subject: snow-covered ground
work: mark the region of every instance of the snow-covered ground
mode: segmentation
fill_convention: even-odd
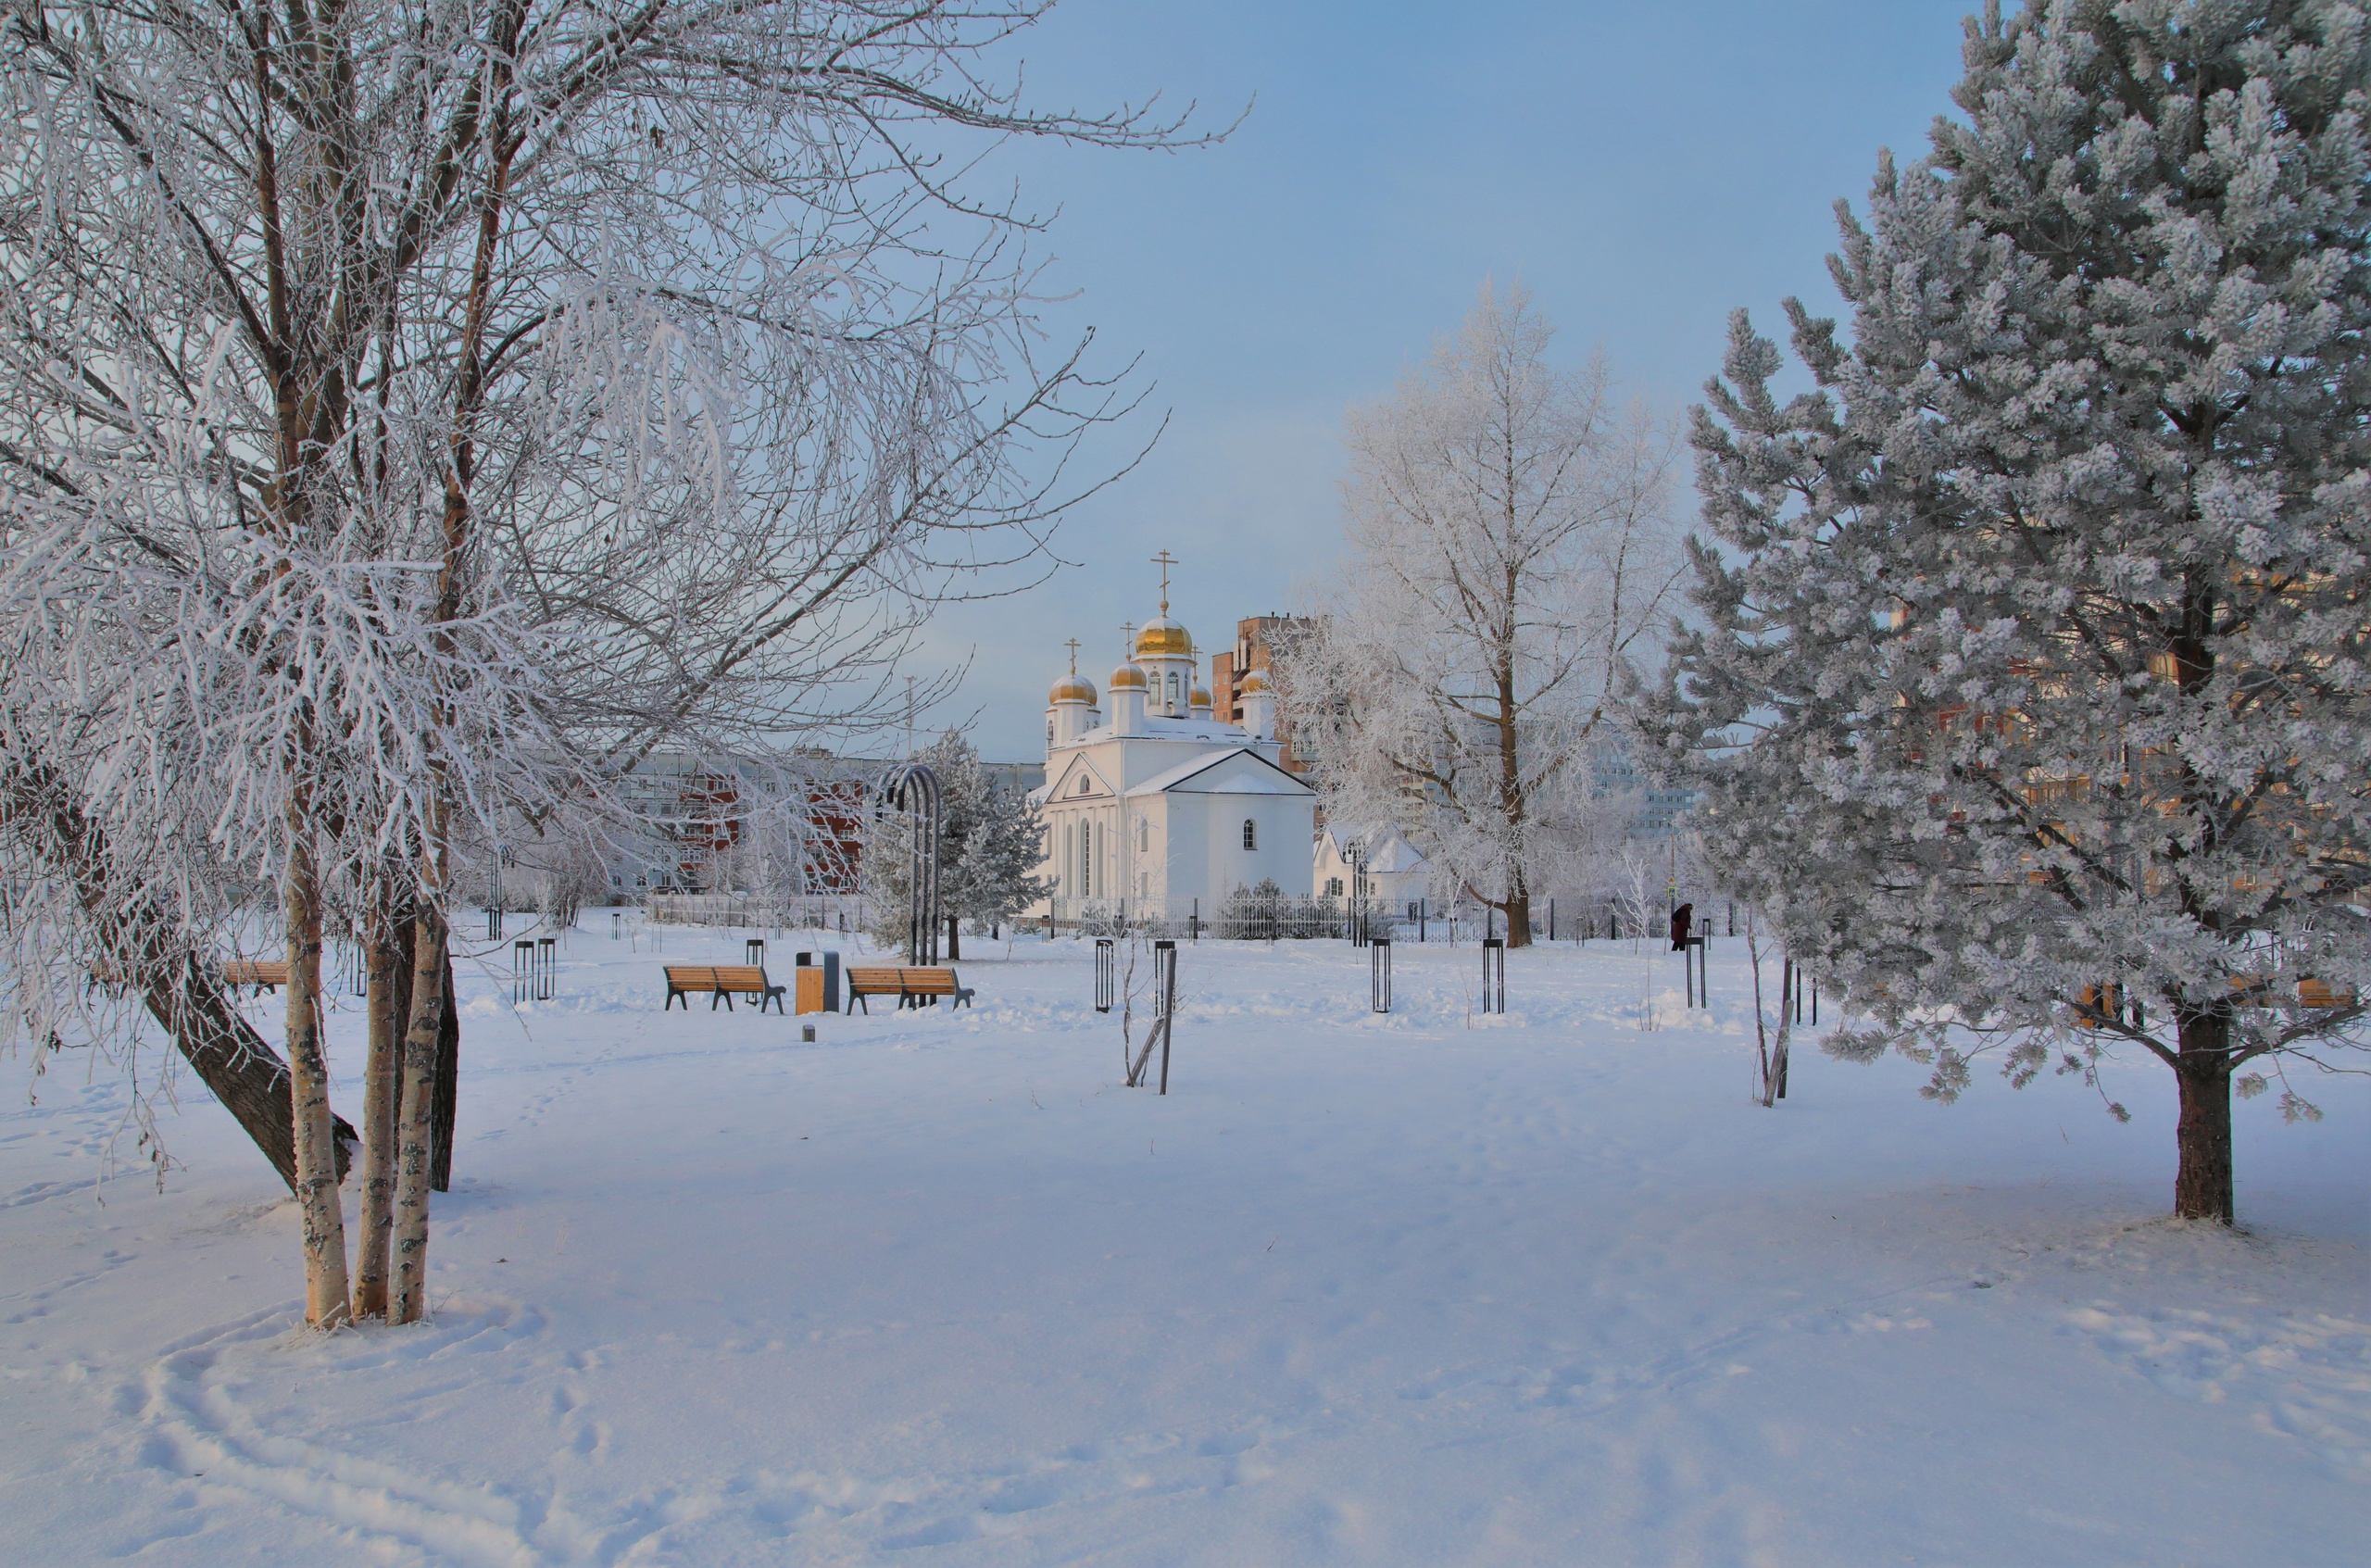
[[[129,1147],[119,1176],[94,1183],[124,1093],[62,1058],[0,1124],[0,1560],[527,1563],[2360,1563],[2371,1531],[2371,1276],[2366,1275],[2369,1094],[2356,1082],[2314,1084],[2327,1122],[2283,1128],[2266,1098],[2239,1109],[2239,1236],[2170,1223],[2170,1076],[2135,1062],[2110,1086],[2136,1116],[2118,1126],[2088,1088],[2051,1078],[2020,1093],[1986,1075],[1957,1107],[1921,1102],[1913,1063],[1852,1068],[1802,1049],[1781,1107],[1752,1106],[1741,942],[1715,942],[1713,1008],[1682,1010],[1677,965],[1602,944],[1511,955],[1512,1017],[1470,1016],[1474,949],[1399,948],[1395,1014],[1368,1013],[1365,955],[1336,943],[1187,947],[1171,1096],[1121,1088],[1117,1022],[1092,1013],[1085,947],[1028,939],[961,966],[977,1009],[820,1020],[661,1010],[650,936],[611,943],[603,913],[570,939],[558,1000],[511,1015],[507,978],[470,977],[456,1190],[435,1209],[432,1324],[301,1334],[294,1209],[228,1118],[185,1085],[163,1193]],[[664,958],[739,960],[742,934],[673,931]],[[342,1105],[352,1103],[358,1016],[338,1019]],[[1641,988],[1659,997],[1660,1027],[1639,1027]]]

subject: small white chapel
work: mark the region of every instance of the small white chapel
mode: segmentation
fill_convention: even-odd
[[[1282,767],[1273,694],[1255,671],[1240,689],[1245,721],[1239,726],[1213,719],[1211,694],[1197,681],[1197,652],[1187,629],[1170,618],[1165,559],[1160,615],[1130,635],[1129,658],[1110,674],[1104,702],[1076,667],[1078,643],[1073,640],[1070,672],[1053,684],[1048,705],[1046,784],[1031,797],[1047,822],[1047,857],[1036,873],[1052,883],[1050,911],[1061,920],[1089,909],[1182,919],[1197,905],[1207,919],[1234,890],[1271,881],[1286,896],[1311,893],[1315,792]]]

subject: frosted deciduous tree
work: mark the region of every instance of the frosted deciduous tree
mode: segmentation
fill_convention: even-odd
[[[716,752],[864,731],[922,608],[983,569],[1032,558],[1063,502],[1016,458],[1021,448],[1065,441],[1123,405],[1036,336],[1028,212],[968,195],[949,157],[962,135],[1048,135],[1110,144],[1174,144],[1172,129],[1131,109],[1098,119],[1027,112],[984,57],[1047,8],[962,0],[659,0],[625,6],[541,0],[179,8],[19,5],[0,25],[0,602],[12,659],[0,674],[0,766],[100,835],[53,833],[11,794],[1,887],[21,959],[8,1015],[35,1037],[110,953],[184,1036],[220,1001],[207,962],[238,922],[265,911],[285,936],[288,1082],[311,1321],[332,1324],[350,1311],[321,1042],[322,914],[341,896],[368,917],[373,1085],[399,1060],[394,1137],[366,1136],[366,1206],[391,1193],[389,1314],[416,1316],[424,1299],[429,1110],[443,1017],[452,844],[617,797],[616,782],[662,744]],[[93,885],[144,912],[129,939]],[[392,1005],[398,950],[411,958],[408,1013]]]
[[[1486,287],[1465,322],[1391,398],[1351,415],[1345,506],[1349,546],[1326,612],[1280,653],[1282,706],[1296,732],[1322,734],[1315,771],[1329,821],[1396,822],[1451,885],[1502,913],[1511,945],[1527,945],[1534,892],[1549,886],[1552,865],[1589,838],[1599,800],[1589,780],[1589,748],[1611,731],[1625,666],[1652,646],[1680,570],[1665,511],[1670,442],[1652,418],[1615,405],[1601,361],[1570,373],[1547,362],[1552,330],[1522,290]]]
[[[2048,1067],[2092,1076],[2122,1051],[2161,1061],[2179,1085],[2177,1215],[2233,1219],[2232,1099],[2279,1079],[2290,1116],[2319,1116],[2287,1080],[2362,1043],[2371,954],[2362,906],[2371,881],[2371,25],[2352,4],[2057,3],[1970,23],[1957,121],[1938,121],[1929,157],[1903,169],[1882,160],[1865,223],[1846,211],[1834,279],[1852,308],[1850,340],[1790,301],[1794,347],[1817,386],[1782,399],[1778,353],[1740,318],[1695,434],[1710,544],[1697,546],[1695,596],[1708,627],[1675,648],[1668,744],[1712,809],[1699,816],[1709,857],[1786,944],[1870,1021],[1825,1046],[1858,1060],[1895,1044],[1934,1064],[1930,1096],[1958,1095],[1978,1051],[1999,1047],[2016,1083]]]

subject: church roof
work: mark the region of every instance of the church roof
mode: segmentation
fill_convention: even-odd
[[[1368,872],[1386,875],[1408,872],[1429,864],[1426,859],[1407,839],[1394,823],[1355,825],[1327,824],[1323,838],[1330,844],[1336,859],[1348,861],[1348,849],[1354,844],[1362,844],[1369,854]]]
[[[1131,797],[1156,795],[1177,789],[1238,757],[1253,765],[1249,775],[1219,787],[1218,781],[1207,781],[1203,789],[1193,793],[1254,794],[1307,796],[1315,793],[1306,784],[1248,746],[1236,746],[1198,756],[1135,785],[1125,793]]]

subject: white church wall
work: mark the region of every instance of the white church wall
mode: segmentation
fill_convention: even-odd
[[[1204,884],[1220,898],[1238,886],[1256,887],[1262,880],[1273,880],[1286,895],[1305,896],[1311,891],[1310,848],[1314,809],[1308,798],[1276,795],[1199,795],[1187,797],[1205,805]],[[1255,824],[1255,848],[1244,849],[1241,831],[1247,819]]]

